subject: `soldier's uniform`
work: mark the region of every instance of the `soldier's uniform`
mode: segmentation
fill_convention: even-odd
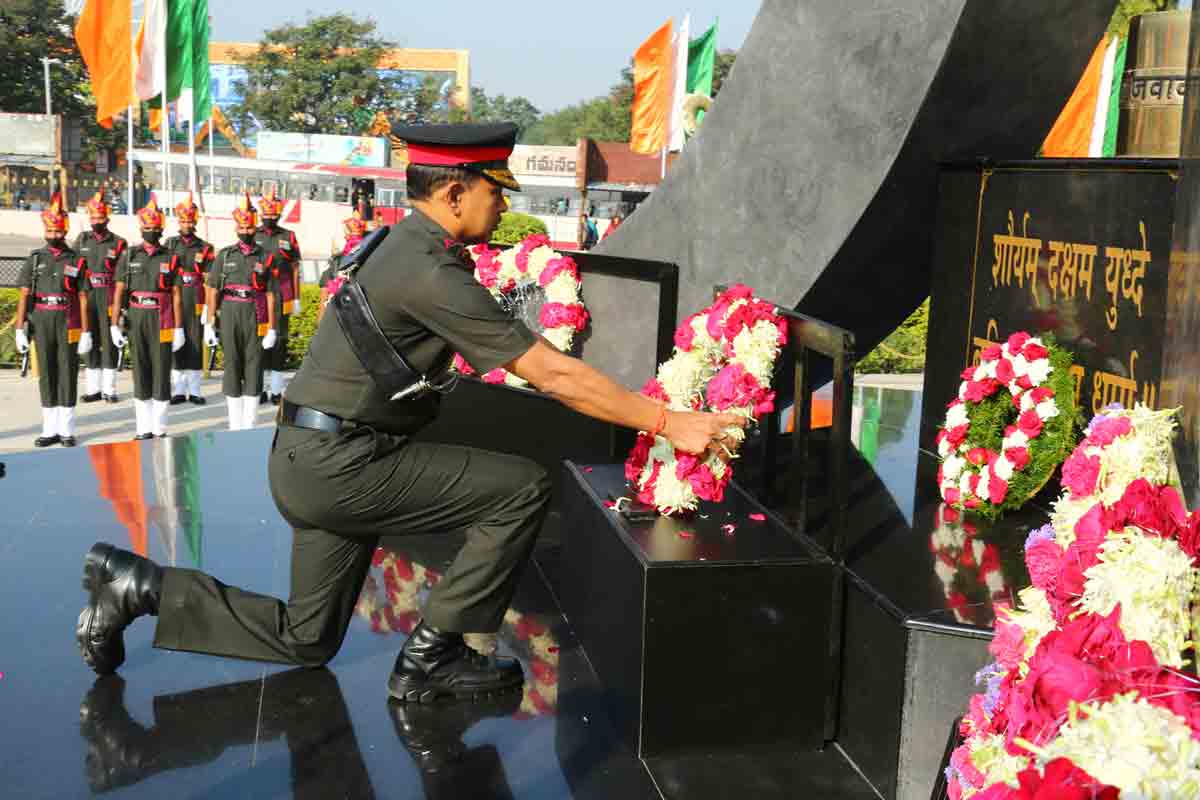
[[[265,254],[267,266],[273,279],[272,291],[275,296],[275,314],[276,344],[264,357],[264,391],[269,392],[271,401],[277,402],[283,390],[291,315],[299,311],[299,276],[301,253],[296,236],[291,230],[277,226],[270,228],[263,226],[256,233],[255,242]],[[265,218],[278,219],[282,212],[283,204],[272,191],[260,200],[260,215]]]
[[[176,321],[175,298],[180,294],[176,282],[178,263],[176,257],[163,245],[153,245],[148,242],[126,250],[117,268],[118,295],[128,295],[128,336],[134,385],[137,438],[165,437],[168,407],[171,395],[170,378],[173,350],[183,346],[182,321]],[[138,214],[143,230],[162,230],[163,216],[152,197],[150,204]]]
[[[182,326],[185,336],[184,346],[174,353],[171,380],[172,403],[181,403],[188,399],[195,404],[205,404],[200,387],[203,348],[201,319],[205,309],[205,282],[215,258],[213,246],[196,235],[186,236],[181,234],[168,238],[164,246],[175,256],[178,266],[177,282],[180,287],[183,316]],[[176,220],[190,219],[194,224],[199,212],[189,194],[189,198],[176,207]]]
[[[106,228],[102,233],[84,231],[76,239],[74,249],[86,260],[88,279],[83,289],[88,293],[88,326],[96,338],[95,345],[85,358],[85,390],[82,400],[92,402],[102,398],[110,402],[117,402],[116,383],[116,369],[118,361],[118,348],[113,344],[110,329],[116,316],[111,309],[117,264],[122,254],[128,247],[127,241]],[[86,205],[91,220],[108,222],[110,209],[98,192]]]
[[[345,242],[341,253],[330,257],[326,269],[322,271],[318,279],[318,284],[321,291],[321,306],[318,316],[319,320],[324,315],[327,304],[341,283],[335,280],[339,275],[339,265],[342,257],[350,253],[363,239],[366,233],[367,226],[360,210],[356,210],[352,216],[344,221]]]
[[[86,266],[83,258],[64,244],[61,249],[47,246],[34,250],[26,260],[18,276],[17,287],[30,289],[26,309],[33,308],[30,317],[36,354],[43,419],[42,436],[34,441],[40,447],[60,443],[70,447],[75,444],[74,416],[77,399],[77,384],[79,364],[79,345],[84,327],[80,298],[82,284],[86,277]],[[49,231],[52,224],[51,215],[60,214],[62,233],[66,233],[66,213],[53,207],[42,215]]]
[[[208,274],[206,286],[217,291],[216,310],[224,359],[223,391],[227,398],[230,430],[253,428],[263,387],[264,350],[262,340],[268,332],[267,294],[272,288],[272,279],[267,266],[267,256],[258,245],[239,242],[219,251]],[[242,208],[239,213],[252,213],[252,209]],[[272,349],[282,346],[277,341]]]

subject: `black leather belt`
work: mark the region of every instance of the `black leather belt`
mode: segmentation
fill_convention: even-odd
[[[156,309],[160,307],[160,300],[156,297],[131,297],[131,304],[138,307]]]
[[[297,405],[283,399],[281,403],[280,419],[284,424],[307,429],[336,433],[349,428],[357,427],[357,423],[344,420],[309,407]]]
[[[253,299],[255,293],[251,290],[235,289],[227,289],[223,289],[223,296],[245,300]]]

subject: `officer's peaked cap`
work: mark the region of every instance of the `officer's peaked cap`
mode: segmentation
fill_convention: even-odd
[[[476,172],[503,187],[516,191],[521,188],[507,164],[516,142],[518,126],[511,123],[485,123],[487,124],[421,125],[396,124],[392,129],[392,137],[407,144],[409,164],[437,167],[460,168]]]

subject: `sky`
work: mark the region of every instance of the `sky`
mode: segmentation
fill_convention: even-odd
[[[693,38],[720,17],[718,47],[739,50],[752,24],[761,0],[693,0],[688,8],[663,0],[612,0],[596,3],[541,0],[451,0],[415,2],[408,0],[339,0],[287,2],[288,16],[277,11],[284,4],[247,2],[243,0],[209,0],[213,41],[258,41],[265,30],[288,22],[303,23],[306,17],[342,12],[376,20],[381,35],[402,47],[429,49],[469,49],[471,60],[471,82],[491,95],[524,96],[545,113],[607,93],[641,42],[670,17],[678,24],[684,13],[690,13]]]

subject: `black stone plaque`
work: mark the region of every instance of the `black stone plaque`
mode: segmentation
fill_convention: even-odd
[[[1130,408],[1136,401],[1158,408],[1163,365],[1168,274],[1177,168],[1175,161],[1046,161],[944,167],[941,175],[937,239],[934,256],[929,353],[921,442],[930,450],[946,404],[955,396],[963,368],[978,361],[983,348],[1018,331],[1051,335],[1075,355],[1076,402],[1086,419],[1115,401]]]

